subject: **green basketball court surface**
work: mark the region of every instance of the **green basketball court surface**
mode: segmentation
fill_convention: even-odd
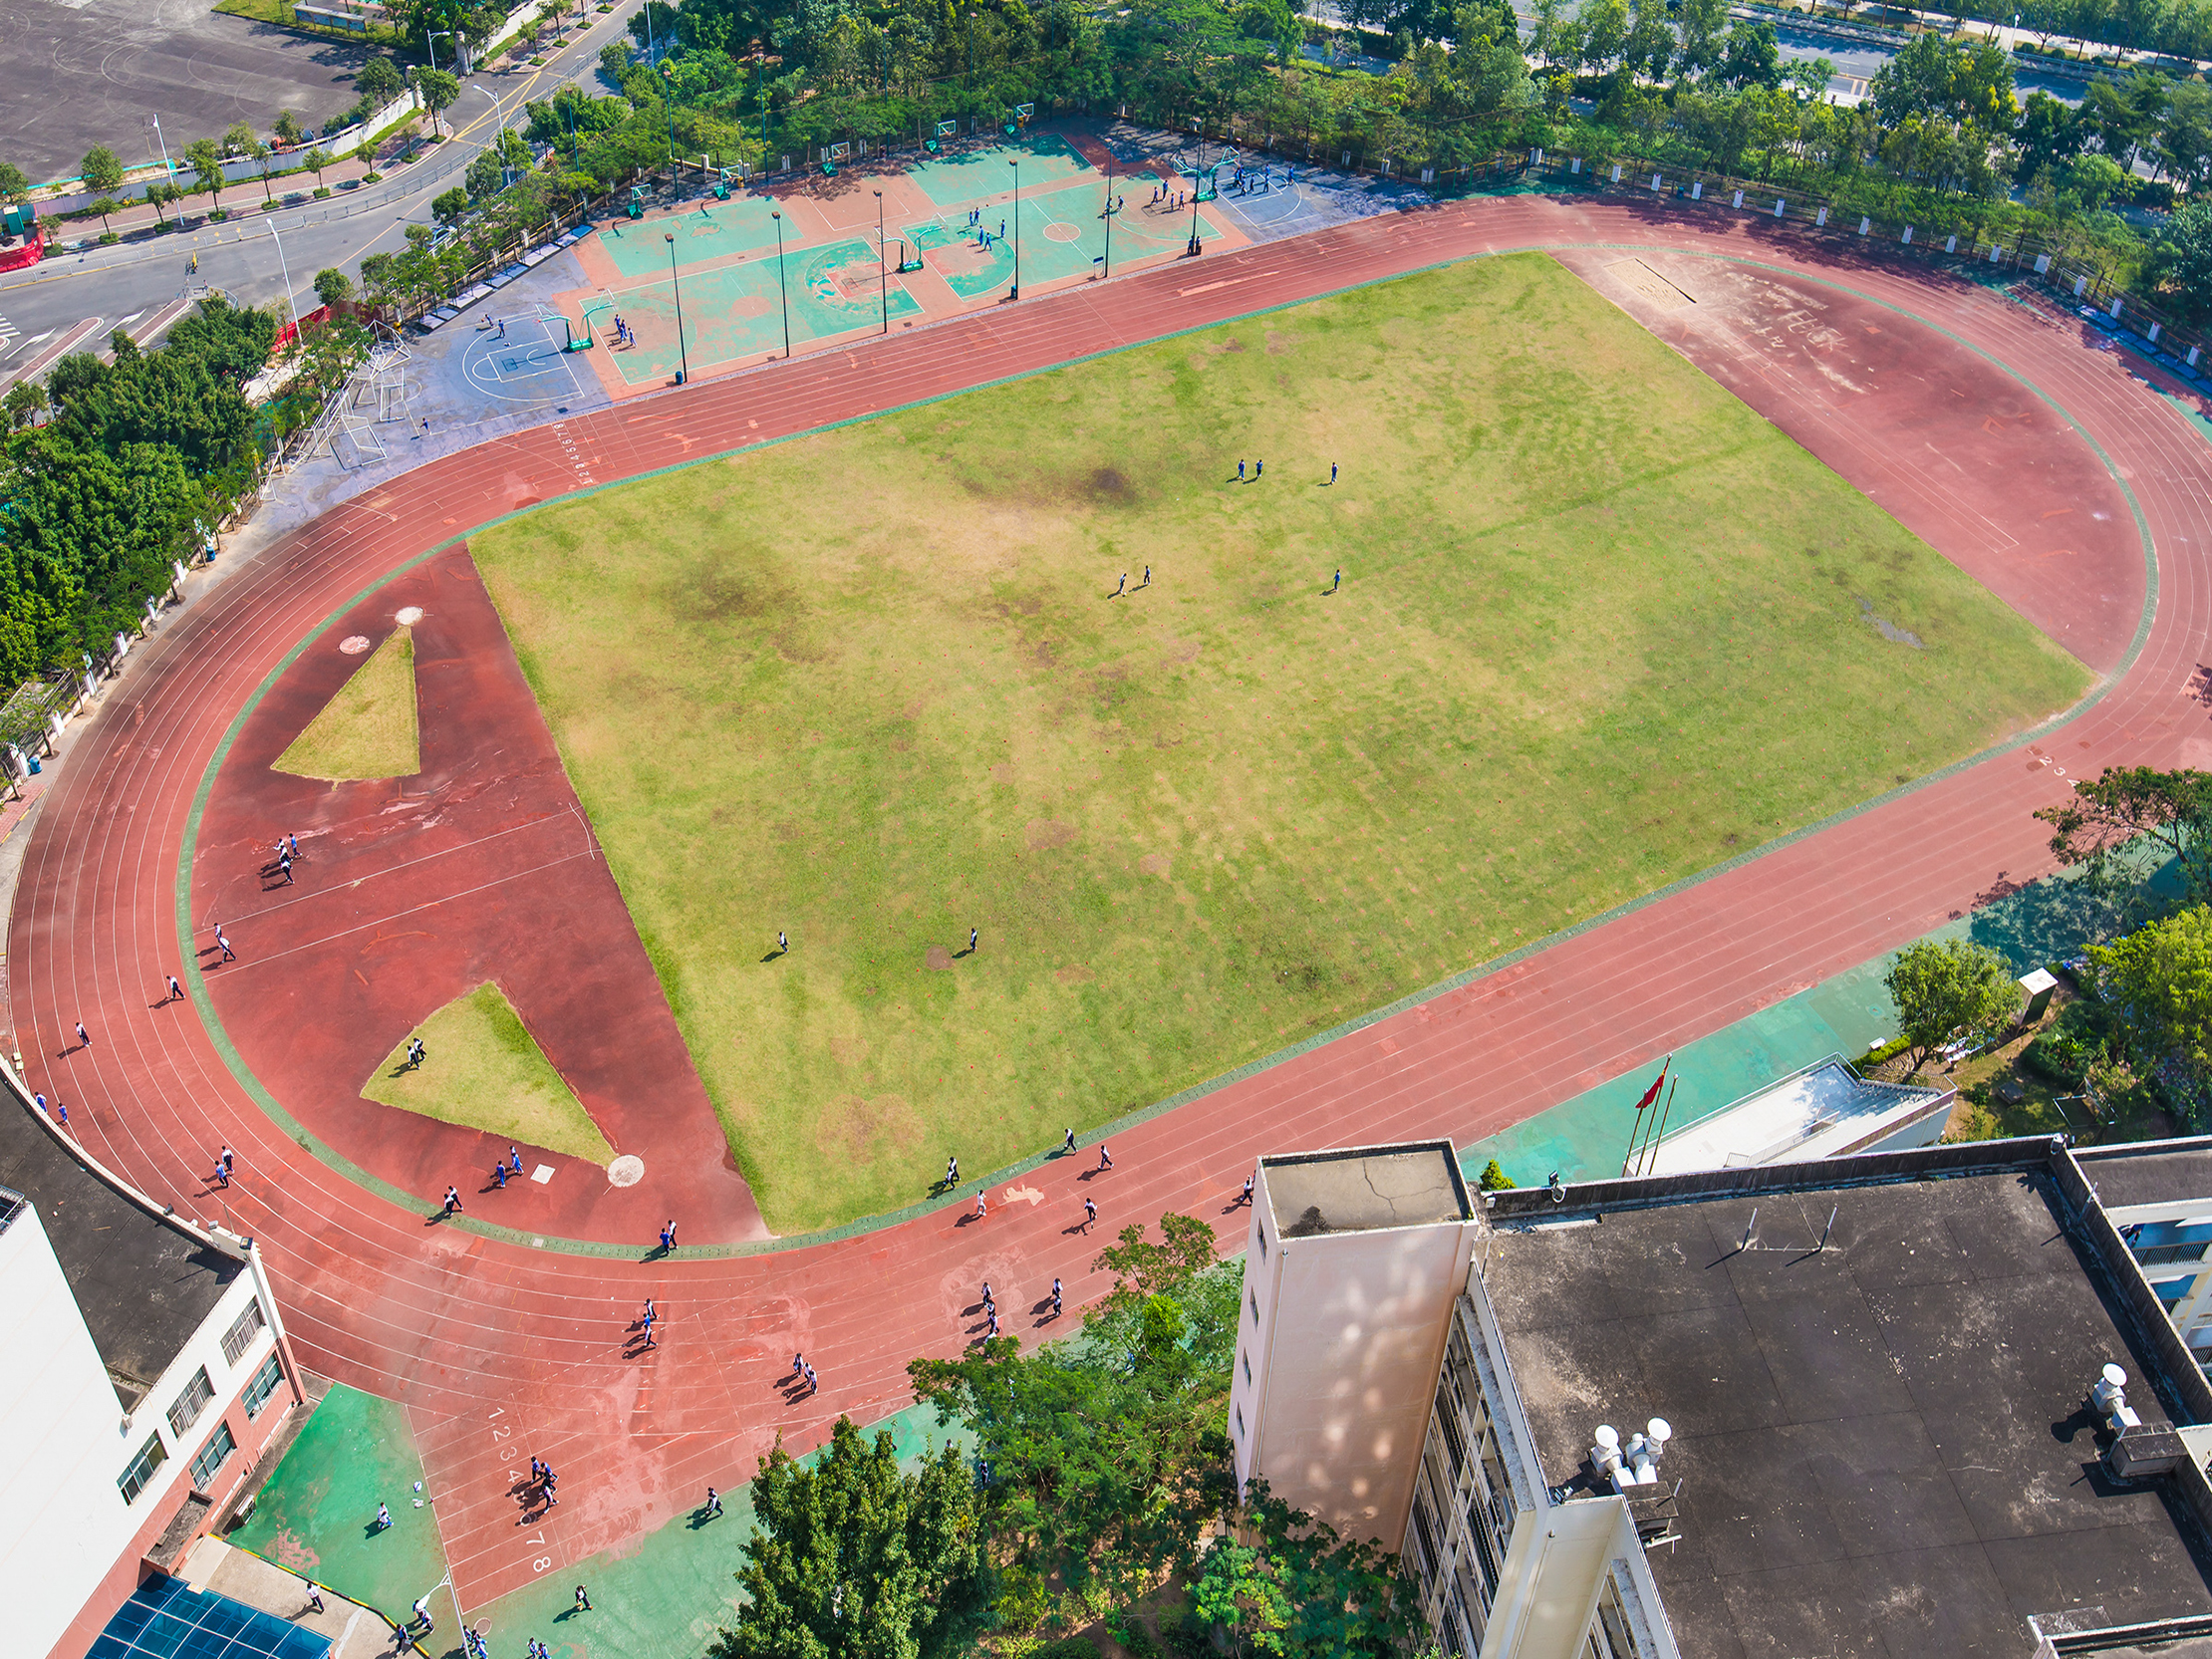
[[[853,239],[793,252],[784,259],[781,285],[774,258],[713,268],[683,279],[684,340],[691,364],[698,368],[783,350],[786,303],[791,341],[796,346],[882,322],[885,299],[893,323],[920,316],[923,307],[894,280],[882,289],[876,250],[866,241]],[[634,386],[672,377],[681,365],[676,332],[675,284],[662,282],[625,291],[618,309],[646,337],[638,346],[615,352],[610,361],[626,383]],[[592,321],[605,338],[612,330],[603,310],[595,307]]]
[[[663,238],[673,232],[679,269],[775,247],[777,238],[773,214],[777,205],[771,197],[755,196],[707,202],[674,217],[634,221],[616,219],[600,229],[605,249],[623,275],[632,277],[665,274],[669,269],[669,245]],[[784,233],[788,241],[794,234],[787,222]]]
[[[1034,134],[983,148],[933,158],[908,167],[908,172],[931,200],[942,207],[961,206],[1013,189],[1015,181],[1014,161],[1019,161],[1020,185],[1024,190],[1083,175],[1096,176],[1095,170],[1066,139],[1051,134]]]
[[[1089,180],[1032,195],[1025,189],[1019,203],[1020,268],[1023,281],[1037,285],[1090,271],[1106,252],[1103,179],[1094,173]],[[903,227],[928,263],[965,300],[1009,287],[1014,276],[1013,212],[995,207],[985,214],[979,227],[993,233],[989,249],[979,249],[974,229],[948,215]],[[1114,216],[1112,235],[1116,257],[1134,260],[1187,245],[1192,221],[1181,214],[1140,215],[1133,206]],[[1222,232],[1201,208],[1197,220],[1202,241],[1217,239]]]

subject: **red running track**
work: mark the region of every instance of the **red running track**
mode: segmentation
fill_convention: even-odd
[[[1521,197],[1426,210],[1130,278],[574,419],[436,462],[282,539],[166,627],[79,736],[28,845],[11,938],[12,990],[35,1086],[64,1093],[92,1150],[156,1195],[204,1215],[195,1176],[217,1143],[238,1148],[248,1173],[228,1194],[230,1221],[262,1241],[306,1361],[344,1381],[405,1401],[420,1431],[460,1599],[470,1607],[671,1519],[709,1482],[729,1487],[776,1434],[811,1445],[839,1411],[864,1421],[906,1404],[905,1361],[967,1342],[979,1278],[1021,1308],[1061,1275],[1077,1306],[1104,1287],[1086,1270],[1096,1243],[1073,1235],[1082,1191],[1095,1194],[1104,1231],[1174,1208],[1221,1218],[1254,1157],[1265,1150],[1440,1135],[1465,1143],[1927,930],[2005,877],[2022,881],[2048,864],[2030,810],[2065,792],[2065,773],[2111,763],[2212,761],[2205,709],[2186,694],[2211,615],[2207,447],[2176,410],[2058,312],[2021,305],[1915,265],[1849,264],[1838,250],[1725,215],[1691,220],[1633,201]],[[2158,555],[2157,618],[2133,664],[2035,757],[2012,751],[1819,831],[1115,1138],[1116,1171],[1085,1183],[1088,1158],[1045,1166],[972,1226],[956,1209],[839,1242],[751,1256],[653,1263],[556,1253],[423,1225],[308,1156],[254,1106],[188,1011],[147,1008],[177,951],[175,877],[191,801],[231,718],[288,651],[376,577],[500,512],[577,487],[900,404],[1449,259],[1518,248],[1611,245],[1763,263],[1809,291],[1857,290],[1935,361],[1959,349],[1901,314],[1915,313],[2026,380],[2069,415],[2124,475]],[[1918,444],[1846,457],[1863,484],[1938,502],[1953,474],[1940,451]],[[562,1501],[541,1534],[518,1526],[501,1451],[546,1457],[562,1470]],[[1833,416],[1778,371],[1760,395],[1816,449]],[[649,1291],[667,1316],[660,1348],[626,1358],[625,1326]],[[820,1396],[793,1401],[780,1384],[795,1347],[820,1367]],[[45,1058],[81,1011],[96,1045],[59,1063]],[[2083,441],[2052,425],[2038,446]],[[492,1412],[522,1433],[496,1440]]]

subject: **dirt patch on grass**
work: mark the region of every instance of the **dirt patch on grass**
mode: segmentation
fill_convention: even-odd
[[[868,1046],[865,1039],[857,1036],[831,1037],[829,1046],[833,1057],[841,1066],[855,1067],[862,1063],[866,1055]]]
[[[1010,784],[1014,781],[1014,768],[1010,762],[999,762],[989,767],[989,775],[995,783]]]
[[[1122,472],[1112,467],[1099,467],[1088,476],[1086,493],[1093,499],[1120,505],[1133,504],[1137,498],[1136,490]]]
[[[1096,977],[1090,967],[1079,965],[1071,965],[1063,967],[1056,970],[1055,977],[1062,984],[1074,984],[1090,982]]]
[[[1268,355],[1283,355],[1288,349],[1287,343],[1277,331],[1269,330],[1265,332],[1265,350]]]
[[[1228,336],[1218,349],[1225,354],[1236,354],[1243,353],[1245,349],[1242,341],[1234,336]]]
[[[1073,827],[1057,820],[1039,819],[1029,821],[1026,827],[1027,846],[1030,851],[1048,850],[1064,846],[1075,840],[1077,833]]]
[[[1186,666],[1197,661],[1202,651],[1202,642],[1178,640],[1173,642],[1161,660],[1164,667]]]
[[[955,964],[950,949],[941,945],[934,945],[928,948],[925,959],[925,966],[929,970],[950,971]]]
[[[1140,858],[1137,866],[1140,872],[1146,875],[1166,879],[1172,875],[1172,861],[1169,856],[1161,853],[1151,853]]]
[[[874,1146],[881,1139],[902,1150],[913,1147],[920,1139],[920,1121],[910,1102],[895,1093],[870,1098],[848,1096],[824,1112],[817,1131],[817,1142],[824,1155],[833,1157]]]

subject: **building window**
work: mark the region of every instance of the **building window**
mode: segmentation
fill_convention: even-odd
[[[256,1417],[277,1390],[282,1381],[282,1370],[278,1355],[272,1352],[250,1381],[244,1393],[244,1404],[249,1419]]]
[[[266,1324],[261,1305],[256,1296],[223,1336],[221,1347],[226,1363],[235,1366],[242,1359]]]
[[[214,1433],[190,1465],[190,1474],[195,1491],[206,1492],[213,1477],[236,1448],[236,1443],[227,1423],[219,1421]]]
[[[186,1388],[169,1407],[166,1416],[173,1434],[181,1437],[197,1418],[214,1394],[205,1368],[201,1367]]]
[[[1246,1433],[1240,1405],[1235,1411],[1238,1436],[1241,1441],[1244,1438]]]
[[[1247,1285],[1247,1297],[1249,1301],[1252,1318],[1256,1324],[1259,1318],[1259,1312],[1256,1301],[1255,1291]]]
[[[1252,1381],[1252,1374],[1248,1358],[1248,1351],[1241,1353],[1241,1357],[1244,1379],[1249,1386]]]
[[[1604,1580],[1589,1634],[1587,1649],[1588,1659],[1641,1659],[1643,1650],[1637,1642],[1614,1575],[1609,1572]]]
[[[136,1458],[118,1480],[119,1489],[127,1506],[132,1505],[150,1483],[155,1472],[166,1460],[166,1452],[157,1433],[150,1436]]]
[[[1268,1246],[1263,1225],[1257,1227],[1256,1234],[1261,1259],[1263,1264],[1267,1258]]]

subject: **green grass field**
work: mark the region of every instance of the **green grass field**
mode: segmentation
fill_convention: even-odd
[[[604,1167],[615,1155],[600,1130],[547,1059],[497,984],[487,982],[444,1005],[399,1042],[361,1087],[364,1097],[394,1107],[586,1160]],[[407,1040],[419,1033],[425,1047],[424,1063],[416,1069],[406,1065]]]
[[[1173,1092],[1933,769],[2075,699],[2087,674],[1990,595],[1546,257],[1471,262],[599,493],[492,530],[472,546],[770,1226],[787,1233],[911,1202],[956,1152],[976,1173]],[[1238,457],[1266,462],[1260,482],[1235,483]]]
[[[273,764],[273,770],[327,780],[360,780],[416,775],[420,770],[417,701],[411,631],[404,626],[397,629],[362,664]]]

